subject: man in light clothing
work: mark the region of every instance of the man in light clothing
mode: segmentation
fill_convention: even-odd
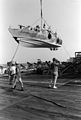
[[[15,78],[16,71],[16,67],[14,63],[12,63],[9,69],[10,69],[10,84],[12,84],[12,82]]]
[[[15,89],[16,88],[16,84],[18,80],[19,81],[21,85],[21,91],[25,90],[23,88],[23,83],[21,77],[20,67],[16,62],[15,66],[16,64],[16,72],[14,82],[12,89]]]
[[[53,57],[53,62],[51,64],[51,68],[50,66],[52,77],[51,84],[48,86],[55,88],[57,88],[56,85],[57,80],[58,76],[58,71],[59,61],[54,58]]]

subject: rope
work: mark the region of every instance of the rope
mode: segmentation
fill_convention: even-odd
[[[52,34],[54,34],[53,29],[52,31],[51,27],[43,17],[43,20],[50,29]]]
[[[37,23],[40,19],[40,18],[36,20],[31,26],[35,25],[35,23]]]
[[[74,64],[71,64],[65,68],[63,68],[65,69],[61,71],[60,76],[68,69]],[[65,51],[69,57],[70,58],[71,57],[68,51],[67,51],[66,47],[65,47],[62,45]]]
[[[16,54],[19,47],[19,44],[18,44],[15,52],[13,56],[11,61],[13,61],[14,58]]]
[[[69,53],[66,48],[67,47],[65,47],[62,45],[65,51],[69,57],[70,58],[71,57]]]
[[[43,17],[43,21],[48,25],[46,26],[51,27],[49,25]]]

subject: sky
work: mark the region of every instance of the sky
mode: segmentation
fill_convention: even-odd
[[[63,40],[63,44],[61,48],[60,48],[56,51],[50,51],[50,49],[44,48],[27,48],[20,46],[19,47],[14,59],[14,61],[21,62],[35,62],[38,60],[36,59],[41,59],[42,61],[46,61],[52,60],[53,57],[55,57],[59,60],[62,61],[66,61],[70,57],[74,57],[74,53],[77,51],[81,51],[81,0],[42,0],[43,6],[42,5],[43,11],[43,16],[44,18],[52,29],[52,30],[57,32],[59,37]],[[0,64],[4,64],[11,60],[14,54],[17,47],[17,43],[15,41],[12,37],[8,30],[9,26],[14,26],[12,27],[17,28],[19,24],[26,25],[24,26],[31,25],[39,18],[40,18],[40,0],[0,0]]]

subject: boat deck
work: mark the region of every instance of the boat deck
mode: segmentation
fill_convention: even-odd
[[[20,91],[20,87],[18,82],[16,90],[13,90],[13,91],[9,88],[12,86],[8,85],[8,80],[6,77],[0,78],[0,120],[81,120],[81,86],[79,82],[79,84],[75,84],[71,82],[70,82],[66,84],[66,83],[68,80],[63,79],[59,79],[57,83],[58,88],[57,89],[53,89],[48,87],[50,80],[49,78],[45,78],[36,76],[35,77],[31,76],[26,78],[26,77],[27,76],[23,77],[24,89],[24,91]]]

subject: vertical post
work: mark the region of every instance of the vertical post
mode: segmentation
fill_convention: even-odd
[[[41,31],[42,29],[42,15],[43,17],[42,10],[42,0],[40,0],[41,10]]]

